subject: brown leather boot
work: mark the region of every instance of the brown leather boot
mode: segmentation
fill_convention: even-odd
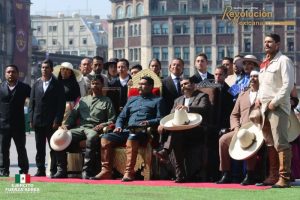
[[[97,176],[90,178],[93,180],[107,180],[112,179],[112,155],[113,151],[112,150],[113,142],[110,141],[104,138],[101,138],[101,161],[102,167],[101,172],[96,175]]]
[[[278,182],[274,185],[273,184],[272,188],[286,188],[290,187],[290,183],[291,167],[291,159],[292,155],[290,147],[289,149],[283,150],[285,151],[278,152],[279,156],[279,178]]]
[[[126,163],[126,167],[124,175],[122,179],[123,182],[133,181],[134,179],[135,172],[134,169],[136,162],[138,152],[139,142],[135,140],[127,140],[126,147],[126,154],[127,158]]]
[[[268,146],[267,148],[268,154],[269,170],[269,174],[267,178],[261,183],[256,184],[256,186],[271,186],[275,184],[279,179],[279,172],[278,174],[279,168],[279,162],[278,153],[274,147],[275,146]]]

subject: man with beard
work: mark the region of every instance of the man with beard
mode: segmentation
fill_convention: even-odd
[[[290,96],[294,83],[294,66],[292,60],[281,53],[279,49],[280,45],[280,36],[276,34],[270,34],[265,37],[264,43],[264,47],[266,54],[266,59],[261,65],[259,80],[260,84],[259,101],[256,103],[261,104],[261,111],[263,114],[264,127],[269,122],[271,131],[264,131],[264,136],[267,146],[272,147],[272,146],[277,150],[279,159],[279,181],[272,186],[274,188],[283,188],[290,187],[291,163],[291,147],[288,141],[288,132],[289,116],[291,111]]]
[[[121,181],[133,181],[135,173],[134,168],[137,157],[139,145],[147,141],[146,129],[150,126],[157,126],[164,113],[163,110],[164,106],[162,102],[162,98],[153,95],[152,90],[154,86],[154,81],[151,77],[145,76],[141,78],[139,85],[139,92],[140,96],[135,96],[129,99],[117,119],[115,126],[116,128],[111,132],[103,135],[101,139],[101,160],[102,168],[99,174],[92,178],[96,180],[111,179],[112,175],[113,147],[120,145],[126,144],[126,166],[124,175]]]

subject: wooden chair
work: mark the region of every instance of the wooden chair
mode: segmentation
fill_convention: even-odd
[[[149,127],[147,130],[148,138],[148,142],[144,145],[142,145],[139,147],[137,159],[135,167],[135,171],[140,170],[142,170],[140,174],[144,176],[144,180],[150,180],[151,176],[152,151],[153,134],[157,134],[156,129],[157,128]],[[132,82],[133,83],[129,84],[128,91],[128,98],[139,95],[138,86],[139,80],[140,82],[141,77],[146,76],[147,76],[151,77],[154,81],[154,87],[152,91],[153,95],[161,96],[162,94],[162,83],[160,77],[157,76],[154,72],[149,69],[144,69],[132,77]],[[113,165],[114,167],[119,173],[124,174],[125,169],[126,165],[126,152],[124,147],[117,147],[114,152],[114,156]]]

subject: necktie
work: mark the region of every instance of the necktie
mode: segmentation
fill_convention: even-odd
[[[178,94],[181,95],[181,89],[180,82],[180,78],[178,77],[176,77],[176,85]]]

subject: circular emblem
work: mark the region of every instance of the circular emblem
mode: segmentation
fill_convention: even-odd
[[[25,50],[27,41],[26,39],[26,35],[24,31],[23,30],[19,30],[16,35],[16,45],[19,51],[21,52]]]

